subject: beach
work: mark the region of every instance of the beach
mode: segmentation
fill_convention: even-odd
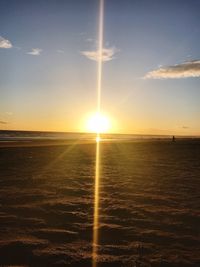
[[[98,265],[102,267],[113,266],[136,266],[138,261],[143,266],[155,266],[196,267],[200,265],[199,245],[200,205],[199,196],[200,174],[200,140],[187,140],[172,141],[168,140],[128,141],[100,142],[100,163],[99,228]],[[0,266],[54,266],[91,267],[92,261],[93,219],[96,145],[95,141],[48,141],[28,144],[17,141],[0,143]]]

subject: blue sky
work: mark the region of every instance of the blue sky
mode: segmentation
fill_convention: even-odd
[[[104,37],[105,56],[109,60],[103,63],[102,109],[111,119],[113,132],[132,133],[147,133],[200,135],[200,107],[199,103],[200,95],[200,57],[199,53],[200,33],[200,19],[199,15],[200,5],[199,0],[183,1],[105,0]],[[84,125],[87,115],[95,111],[96,105],[96,76],[97,66],[96,61],[91,60],[91,51],[95,52],[97,44],[99,0],[91,0],[23,1],[0,0],[0,129],[7,129],[48,130],[63,131],[84,131]]]

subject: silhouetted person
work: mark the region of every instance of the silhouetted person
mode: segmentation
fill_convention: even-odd
[[[173,142],[175,142],[175,136],[173,136],[172,139]]]

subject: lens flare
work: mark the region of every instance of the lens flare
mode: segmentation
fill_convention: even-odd
[[[92,267],[96,267],[97,265],[98,248],[99,242],[99,230],[98,232],[99,226],[99,188],[100,170],[100,144],[98,140],[96,143],[96,158],[95,175],[95,179],[94,198],[94,206],[93,225],[93,251],[92,255],[93,261]],[[97,137],[98,139],[98,136]]]
[[[94,199],[94,206],[93,227],[93,241],[92,262],[92,267],[97,267],[98,257],[99,235],[99,230],[98,232],[99,224],[99,196],[100,174],[100,133],[99,128],[103,128],[100,126],[96,132],[97,133],[96,146],[96,161],[95,178]],[[99,35],[98,42],[99,40],[98,55],[98,62],[97,83],[97,114],[101,114],[100,109],[101,111],[101,98],[102,76],[102,67],[103,59],[102,61],[103,43],[103,35],[104,7],[104,0],[99,0],[100,2],[99,23]],[[103,118],[103,124],[105,127],[105,121]],[[102,118],[100,121],[102,122]]]

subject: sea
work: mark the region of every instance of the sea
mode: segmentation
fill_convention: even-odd
[[[37,131],[31,131],[9,130],[0,130],[0,141],[7,141],[34,140],[91,140],[96,138],[96,134],[95,133],[91,133],[67,132],[59,132]],[[104,134],[106,133],[102,134],[101,135],[102,140],[114,140],[118,141],[119,140],[133,140],[160,139],[172,139],[173,135],[149,135],[143,134],[145,135],[139,134]],[[200,136],[193,137],[189,136],[176,136],[177,138],[182,139],[188,138],[193,139],[200,138]]]

